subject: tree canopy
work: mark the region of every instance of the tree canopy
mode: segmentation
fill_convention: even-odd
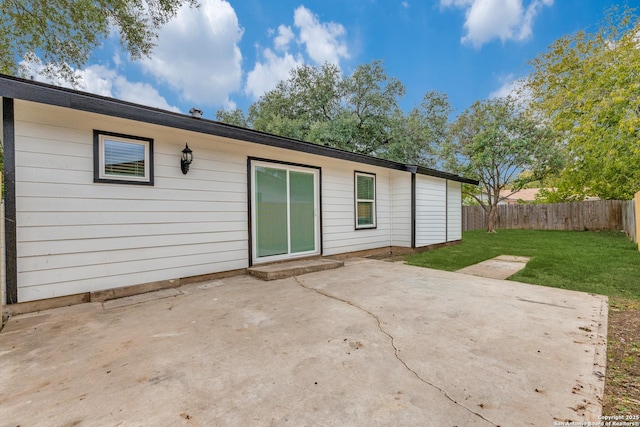
[[[446,95],[436,92],[429,92],[424,95],[422,102],[406,114],[399,108],[399,102],[405,93],[405,87],[400,81],[387,75],[380,60],[356,67],[350,76],[343,75],[338,67],[327,63],[320,67],[303,65],[291,71],[291,75],[251,105],[247,117],[240,110],[218,111],[217,120],[232,124],[350,151],[404,162],[430,166],[435,164],[435,153],[437,145],[444,140],[450,107]]]
[[[0,19],[0,73],[15,75],[21,74],[20,63],[24,60],[41,62],[44,66],[43,73],[51,77],[59,77],[74,82],[73,66],[82,67],[88,60],[93,50],[107,37],[114,27],[119,33],[122,46],[135,59],[149,55],[153,47],[158,29],[176,15],[182,5],[198,6],[197,0],[102,0],[98,2],[91,0],[3,0],[0,7],[2,12]]]
[[[451,126],[450,139],[443,147],[443,157],[449,170],[480,181],[480,186],[463,186],[463,192],[477,201],[486,210],[488,217],[488,232],[494,232],[496,208],[501,198],[500,191],[507,189],[514,193],[530,182],[535,181],[558,169],[560,165],[558,151],[554,143],[553,133],[527,114],[523,107],[513,97],[508,97],[476,102],[459,116]]]
[[[550,127],[557,131],[558,141],[565,149],[566,166],[560,173],[548,200],[582,200],[587,194],[605,199],[630,199],[640,188],[640,69],[640,19],[629,9],[610,9],[606,19],[597,31],[590,33],[583,31],[562,37],[532,61],[534,71],[527,82],[534,99],[531,106]]]

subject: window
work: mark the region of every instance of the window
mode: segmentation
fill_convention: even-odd
[[[101,131],[94,131],[94,182],[126,183],[130,184],[153,185],[153,139],[119,134]]]
[[[375,198],[376,194],[375,181],[375,175],[371,174],[356,172],[355,175],[355,191],[356,195],[355,199],[356,219],[356,229],[363,228],[376,228],[376,211]]]

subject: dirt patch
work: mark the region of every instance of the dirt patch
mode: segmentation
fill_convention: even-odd
[[[607,358],[607,367],[603,406],[603,415],[640,415],[640,301],[617,298],[611,298],[609,306]]]

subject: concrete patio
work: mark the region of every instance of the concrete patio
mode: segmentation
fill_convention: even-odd
[[[606,297],[364,259],[351,259],[342,268],[266,282],[245,275],[99,303],[84,304],[12,317],[0,334],[0,419],[5,426],[185,425],[200,426],[343,425],[464,426],[553,425],[554,421],[595,421],[600,413],[605,371],[607,304]]]

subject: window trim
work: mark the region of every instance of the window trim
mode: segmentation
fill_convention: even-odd
[[[367,172],[354,171],[354,222],[356,230],[367,229],[377,229],[377,179],[376,174]],[[373,178],[373,199],[358,199],[358,193],[357,182],[359,176]],[[373,202],[373,208],[372,210],[373,214],[373,220],[372,224],[358,225],[358,202]]]
[[[109,183],[139,185],[154,185],[154,150],[153,148],[154,140],[150,138],[98,130],[93,130],[94,150],[94,183]],[[104,173],[104,139],[109,139],[114,141],[135,144],[142,144],[145,148],[145,177],[119,177],[115,175],[109,175]]]

